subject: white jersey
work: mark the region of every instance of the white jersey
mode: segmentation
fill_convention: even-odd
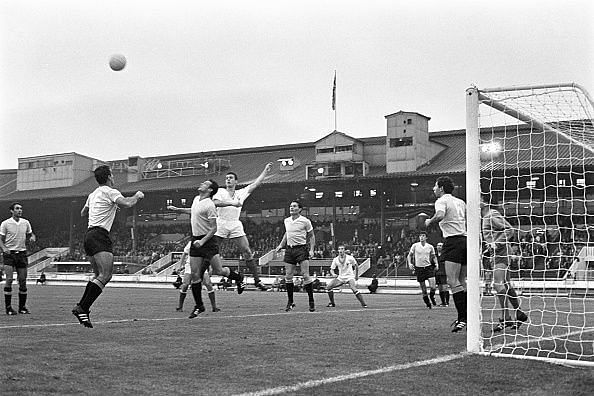
[[[95,189],[88,197],[85,205],[88,209],[88,227],[101,227],[105,229],[109,232],[113,224],[118,207],[115,201],[119,198],[123,198],[123,196],[118,190],[108,186],[104,185]]]
[[[346,279],[354,279],[355,277],[354,265],[358,265],[356,260],[353,256],[346,254],[343,260],[338,256],[334,258],[331,265],[331,269],[334,270],[338,268],[339,273],[337,278]]]
[[[285,226],[287,239],[286,240],[287,246],[291,247],[299,245],[305,245],[307,241],[307,233],[313,231],[313,227],[310,220],[303,216],[299,215],[296,219],[289,217],[284,220],[284,224]]]
[[[32,229],[28,220],[22,218],[21,217],[17,223],[12,216],[10,218],[2,222],[0,226],[0,235],[5,237],[4,243],[7,249],[14,251],[26,251],[26,234],[32,234]]]
[[[191,222],[192,234],[196,237],[205,235],[210,231],[212,222],[216,221],[217,215],[215,206],[213,201],[209,198],[200,199],[200,197],[196,196],[193,201],[191,208]]]
[[[426,267],[432,265],[431,258],[433,256],[435,256],[435,252],[434,248],[431,244],[427,243],[423,244],[420,242],[415,242],[411,247],[410,252],[412,255],[414,260],[413,263],[416,267]]]
[[[466,205],[464,201],[449,194],[445,194],[435,201],[435,208],[436,212],[441,211],[445,214],[443,219],[439,223],[444,238],[452,236],[460,236],[458,235],[466,236]]]
[[[248,187],[243,188],[238,190],[235,190],[233,195],[230,194],[226,188],[219,188],[218,192],[213,196],[213,200],[217,200],[225,202],[234,201],[238,200],[241,204],[252,194],[248,191]],[[217,207],[218,220],[229,221],[239,221],[240,216],[241,212],[241,207],[229,206],[224,207]]]

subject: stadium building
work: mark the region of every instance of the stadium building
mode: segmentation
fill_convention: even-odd
[[[131,241],[124,249],[133,257],[137,252],[143,230],[160,225],[167,229],[183,223],[189,233],[188,216],[167,212],[166,205],[190,206],[199,182],[211,178],[223,185],[226,172],[233,170],[238,176],[240,186],[249,184],[257,177],[268,162],[276,164],[272,173],[243,205],[242,219],[254,225],[277,224],[288,215],[288,206],[291,200],[300,199],[305,207],[304,214],[314,222],[318,244],[330,252],[339,243],[347,243],[352,249],[366,245],[361,254],[371,256],[374,265],[379,256],[395,257],[399,240],[414,238],[426,215],[433,215],[434,197],[432,191],[436,178],[443,175],[451,176],[456,185],[455,195],[465,199],[466,158],[465,153],[465,129],[429,132],[429,117],[415,112],[400,111],[386,116],[386,134],[377,137],[357,138],[339,131],[333,131],[315,142],[215,151],[195,152],[146,158],[136,156],[115,160],[95,159],[76,153],[51,154],[18,159],[18,170],[0,170],[0,206],[7,208],[11,202],[18,201],[24,205],[24,216],[31,221],[42,247],[54,247],[58,240],[73,253],[87,224],[79,215],[87,196],[96,186],[92,169],[102,164],[111,165],[117,188],[126,196],[142,190],[146,197],[139,206],[119,211],[114,228],[116,233]],[[500,158],[500,163],[506,162],[506,170],[495,161],[483,166],[482,191],[489,191],[503,203],[505,211],[518,219],[519,227],[541,225],[545,239],[547,229],[565,224],[588,234],[588,226],[594,224],[594,161],[587,159],[582,164],[583,172],[574,173],[571,164],[548,160],[546,133],[533,136],[526,133],[529,128],[518,124],[516,138],[505,137],[508,147],[530,138],[533,150],[523,151],[515,158]],[[153,242],[181,243],[187,235],[182,228],[166,235],[149,235]],[[562,205],[547,205],[546,195],[551,193],[551,186],[555,186],[555,195],[573,197]],[[434,244],[442,237],[437,227],[429,231],[429,241]],[[270,235],[258,238],[282,238],[282,231],[272,226]],[[483,131],[487,140],[499,134],[497,127]],[[517,164],[510,174],[510,160]],[[563,174],[563,180],[548,180]]]

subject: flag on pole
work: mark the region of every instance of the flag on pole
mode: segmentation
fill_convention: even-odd
[[[335,72],[333,84],[332,105],[332,110],[336,110],[336,70]]]

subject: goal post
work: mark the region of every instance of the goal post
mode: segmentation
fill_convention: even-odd
[[[594,245],[594,103],[586,90],[574,83],[507,87],[483,89],[471,87],[466,90],[466,189],[468,244],[468,307],[467,350],[473,353],[529,359],[541,359],[566,364],[594,366],[594,263],[586,264],[584,276],[573,280],[568,270],[585,247]],[[515,309],[502,310],[497,295],[485,295],[481,267],[485,261],[481,244],[481,197],[485,193],[511,226],[515,236],[514,241],[508,244],[506,257],[511,283],[519,295],[520,309],[528,315],[528,321],[518,323]],[[515,323],[495,332],[500,318],[507,324]],[[500,317],[512,312],[510,321]]]

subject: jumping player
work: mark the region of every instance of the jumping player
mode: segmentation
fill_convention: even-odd
[[[89,315],[91,306],[101,293],[112,277],[113,269],[113,256],[112,241],[109,234],[114,221],[118,206],[130,208],[137,204],[145,196],[140,190],[130,197],[124,197],[118,190],[113,188],[114,181],[110,168],[105,164],[95,169],[94,173],[96,181],[100,185],[89,195],[80,216],[88,216],[88,227],[84,239],[84,248],[94,272],[94,278],[87,283],[84,293],[79,302],[72,311],[82,325],[89,328],[93,327]]]
[[[184,277],[180,289],[179,302],[176,311],[181,312],[183,311],[183,306],[192,277],[191,273],[190,252],[191,242],[188,242],[184,248],[182,256],[179,261],[182,266],[178,272],[181,272],[182,267],[184,271]],[[203,283],[207,290],[209,299],[212,307],[212,312],[219,312],[220,310],[216,304],[215,292],[207,270],[203,276]]]
[[[243,188],[236,190],[236,186],[238,182],[237,174],[233,172],[228,172],[225,177],[226,189],[220,189],[213,197],[213,201],[217,209],[218,216],[217,221],[217,230],[214,236],[218,239],[229,239],[235,243],[239,248],[248,268],[253,275],[256,287],[264,292],[268,289],[260,280],[254,254],[251,250],[242,224],[240,220],[241,209],[244,202],[251,194],[263,181],[272,168],[272,163],[268,163],[262,172],[254,182]]]

